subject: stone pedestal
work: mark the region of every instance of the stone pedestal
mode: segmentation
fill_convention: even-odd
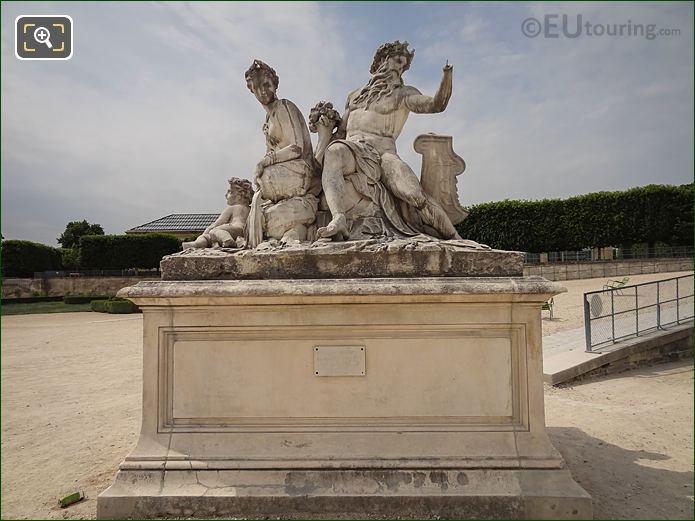
[[[540,305],[563,288],[540,277],[448,278],[142,282],[119,293],[137,303],[144,312],[143,424],[138,445],[122,464],[114,485],[98,497],[98,518],[215,516],[352,517],[381,516],[395,518],[591,518],[591,498],[572,479],[544,430]]]

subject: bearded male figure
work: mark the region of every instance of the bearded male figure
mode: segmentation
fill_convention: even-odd
[[[428,232],[445,239],[460,238],[449,218],[440,205],[424,192],[415,173],[397,154],[395,141],[400,134],[410,113],[439,113],[446,108],[452,92],[452,66],[447,63],[443,69],[443,76],[438,90],[434,97],[424,95],[414,87],[404,85],[402,75],[410,66],[415,52],[408,49],[408,42],[397,42],[383,44],[376,52],[370,71],[372,77],[365,86],[352,92],[348,97],[342,120],[333,140],[324,151],[322,181],[327,204],[332,214],[332,222],[317,231],[318,237],[344,241],[349,236],[345,203],[345,178],[366,177],[362,185],[383,185],[401,205],[399,215],[387,208],[383,208],[394,228],[406,235]],[[353,185],[360,191],[359,184],[353,181]]]

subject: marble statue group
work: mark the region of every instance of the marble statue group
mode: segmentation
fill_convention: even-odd
[[[226,519],[378,517],[389,519],[593,519],[590,495],[577,484],[545,431],[541,306],[565,288],[537,276],[524,276],[524,252],[498,250],[460,237],[454,227],[468,215],[459,202],[455,178],[465,170],[464,160],[453,152],[451,136],[421,134],[412,144],[423,160],[419,176],[400,157],[395,144],[410,113],[444,112],[452,94],[453,67],[446,62],[436,94],[428,96],[402,81],[415,55],[406,42],[395,41],[378,47],[365,85],[351,92],[342,111],[328,101],[318,102],[305,117],[293,102],[277,97],[279,78],[272,66],[255,59],[245,74],[246,85],[267,113],[263,127],[267,150],[251,175],[229,179],[226,209],[183,251],[164,256],[160,264],[162,280],[144,280],[117,293],[143,309],[142,425],[137,445],[121,464],[113,485],[98,496],[98,519],[222,518]]]
[[[460,239],[454,225],[467,217],[458,200],[456,177],[466,168],[463,160],[452,151],[451,137],[432,134],[420,135],[415,142],[415,149],[424,156],[421,178],[397,155],[396,142],[410,113],[437,113],[445,110],[452,93],[452,64],[445,64],[438,91],[431,97],[404,83],[403,75],[410,67],[414,54],[406,42],[395,41],[381,46],[375,54],[367,84],[349,93],[342,116],[330,102],[322,101],[311,109],[307,123],[299,108],[290,100],[277,98],[279,78],[272,66],[255,59],[245,74],[246,85],[266,111],[263,133],[266,141],[266,153],[256,166],[253,176],[253,190],[248,179],[230,178],[226,209],[195,241],[183,243],[183,248],[254,248],[267,241],[283,244],[359,240],[391,237],[405,238],[423,235],[443,240]],[[319,135],[316,150],[312,145],[310,131]]]

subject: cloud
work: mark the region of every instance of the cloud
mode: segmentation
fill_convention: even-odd
[[[649,5],[549,4],[506,6],[499,11],[477,3],[468,13],[468,25],[476,28],[473,45],[466,30],[455,31],[457,38],[435,42],[421,54],[451,55],[460,47],[463,67],[455,65],[457,88],[440,125],[451,129],[458,150],[470,167],[458,182],[465,204],[507,198],[561,197],[601,190],[616,190],[652,183],[683,183],[692,182],[692,130],[693,99],[692,38],[692,6],[665,10]],[[523,38],[520,29],[521,21],[531,15],[541,19],[547,13],[568,13],[572,16],[579,12],[595,23],[641,22],[682,29],[679,37],[648,40],[641,38]],[[424,126],[408,129],[412,133],[424,131]],[[485,24],[478,21],[481,16],[488,20]]]
[[[135,10],[112,5],[69,7],[75,23],[75,56],[67,62],[20,62],[13,57],[12,24],[16,13],[31,13],[31,6],[3,6],[3,206],[3,234],[9,238],[32,238],[51,244],[69,220],[85,218],[102,224],[108,233],[116,233],[170,213],[215,211],[223,207],[226,179],[233,175],[248,178],[266,150],[261,129],[265,113],[247,89],[242,75],[255,56],[274,64],[281,78],[280,95],[292,98],[305,113],[318,99],[314,92],[331,91],[333,79],[340,76],[343,49],[330,34],[334,24],[314,4],[293,4],[292,10],[281,4],[248,6],[192,4],[187,6],[161,4],[141,5]],[[34,222],[32,206],[51,208],[49,231]],[[305,88],[308,77],[314,88]],[[19,201],[34,201],[28,207]]]

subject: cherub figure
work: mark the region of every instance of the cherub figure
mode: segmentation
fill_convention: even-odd
[[[205,248],[217,245],[226,248],[239,247],[238,241],[243,239],[253,193],[252,185],[249,180],[233,177],[229,181],[229,188],[226,193],[227,206],[216,220],[194,241],[182,243],[183,249],[192,248]]]

